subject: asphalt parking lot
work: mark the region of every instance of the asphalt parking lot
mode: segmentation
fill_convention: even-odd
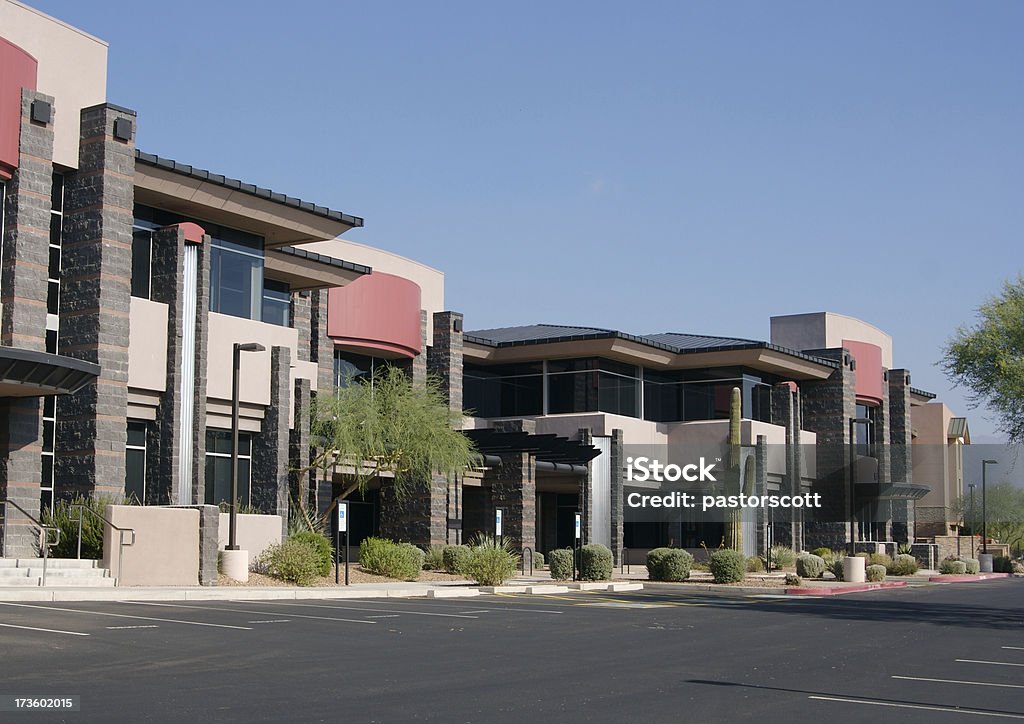
[[[920,722],[1024,719],[1024,579],[860,593],[834,599],[696,594],[674,586],[634,593],[574,593],[551,596],[510,595],[448,600],[402,599],[355,600],[67,603],[0,603],[0,694],[11,696],[78,697],[79,712],[0,712],[0,720],[69,721],[380,721],[508,722],[537,721],[734,721],[859,722],[869,717],[883,721]]]

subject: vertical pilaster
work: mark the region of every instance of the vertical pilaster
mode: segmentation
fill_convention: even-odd
[[[3,261],[0,271],[0,302],[3,308],[0,323],[0,344],[38,351],[45,350],[49,226],[51,205],[53,126],[30,121],[31,106],[34,101],[53,103],[52,97],[23,89],[21,102],[20,165],[7,184],[4,206]],[[39,398],[0,398],[0,499],[12,500],[36,518],[40,509],[42,402]],[[0,555],[11,557],[33,557],[37,536],[30,521],[12,506],[8,506],[0,543]]]
[[[293,426],[289,433],[289,490],[298,502],[308,510],[311,510],[310,491],[310,480],[312,472],[308,470],[310,462],[310,409],[311,397],[309,380],[297,378],[294,383],[293,398]]]
[[[488,471],[487,478],[490,482],[491,502],[485,530],[493,534],[494,509],[503,508],[503,537],[512,541],[517,548],[529,547],[536,551],[536,474],[535,461],[529,453],[510,453],[501,456],[501,464],[492,470]]]
[[[447,527],[446,505],[448,481],[444,475],[433,475],[430,480],[413,484],[401,498],[396,497],[393,484],[385,483],[380,489],[380,535],[400,541],[422,546],[437,545],[446,543]]]
[[[317,393],[322,394],[332,394],[334,386],[334,342],[327,334],[328,328],[328,289],[310,291],[310,361],[318,362],[318,378]]]
[[[611,544],[615,565],[621,565],[621,556],[624,543],[624,524],[623,512],[624,474],[625,466],[623,444],[623,430],[613,428],[611,438],[610,482],[611,490]]]
[[[60,396],[57,406],[58,429],[55,486],[63,492],[124,494],[125,464],[134,180],[134,112],[105,104],[82,109],[79,170],[66,176],[62,252],[59,347],[61,353],[100,365],[98,381],[73,395]]]
[[[429,340],[427,336],[428,326],[428,319],[426,310],[420,310],[420,317],[421,339],[421,352],[412,359],[411,364],[411,374],[412,384],[417,387],[423,387],[426,382],[428,371],[428,352]]]
[[[888,385],[890,426],[889,431],[891,481],[912,483],[912,450],[911,377],[909,371],[902,369],[889,370]],[[894,540],[905,541],[909,540],[913,533],[914,503],[907,501],[892,501],[892,536]]]
[[[271,373],[270,403],[265,409],[261,433],[253,437],[252,456],[251,497],[253,506],[264,513],[282,515],[282,535],[287,533],[289,497],[289,460],[290,348],[282,346],[273,346],[270,351]]]
[[[463,406],[463,314],[456,312],[446,311],[433,314],[433,346],[429,349],[427,357],[427,372],[436,379],[452,411],[461,414]]]

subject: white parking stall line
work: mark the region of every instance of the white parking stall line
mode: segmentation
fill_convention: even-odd
[[[368,616],[366,617],[372,619],[389,618],[396,618],[401,616],[398,614],[384,614],[382,615],[376,615]]]
[[[484,609],[482,610],[478,610],[462,611],[459,613],[466,614],[471,614],[488,613],[492,611],[489,609]]]
[[[10,624],[0,623],[0,626],[8,628],[37,631],[42,632],[63,634],[79,636],[88,636],[91,634],[87,633],[59,630],[43,628]]]
[[[1000,718],[1024,719],[1024,714],[1018,714],[975,710],[956,707],[948,707],[932,705],[926,705],[908,704],[861,699],[821,696],[812,695],[807,698],[814,700],[880,706],[894,708],[934,711],[957,714],[995,717]]]
[[[996,665],[1020,667],[1024,667],[1024,663],[1003,662],[995,661],[979,660],[957,659],[954,661],[961,663],[968,663],[992,665]]]
[[[150,625],[138,625],[116,626],[106,626],[105,628],[109,630],[123,630],[146,629],[152,629],[159,628],[159,625],[152,624]]]
[[[261,604],[287,606],[320,609],[329,609],[362,611],[368,613],[387,613],[407,615],[416,615],[438,617],[450,617],[468,619],[478,619],[479,617],[470,615],[427,612],[423,612],[408,610],[404,610],[382,609],[320,604],[306,604],[292,603],[277,601],[260,601]]]
[[[158,606],[226,612],[233,612],[263,615],[267,614],[267,611],[230,608],[190,605],[135,601],[123,601],[119,603],[138,605]],[[312,616],[296,614],[288,614],[293,618],[300,618],[362,624],[374,624],[378,622],[371,621],[331,617]]]
[[[892,675],[892,679],[930,682],[956,684],[1007,688],[1024,689],[1024,685],[972,681],[944,679]]]
[[[93,615],[113,617],[170,623],[241,630],[253,630],[248,627],[190,621],[157,618],[86,610],[54,607],[8,602],[0,602],[0,605],[39,609],[49,611],[56,611],[87,615]]]
[[[266,624],[281,623],[290,622],[290,619],[271,619],[269,620],[255,620],[247,621],[247,623],[254,624]]]
[[[1004,649],[1013,650],[1024,650],[1024,647],[1008,646],[1003,646],[1000,648]]]

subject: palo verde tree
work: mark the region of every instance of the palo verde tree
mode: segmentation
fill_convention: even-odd
[[[978,321],[972,326],[958,329],[953,339],[947,344],[941,366],[954,382],[971,390],[970,401],[976,406],[983,403],[999,416],[999,429],[1007,435],[1011,444],[1024,443],[1024,277],[1018,276],[1017,280],[1004,282],[1002,293],[990,299],[978,309]]]
[[[478,457],[472,441],[456,429],[461,424],[461,415],[450,408],[435,382],[429,379],[425,386],[414,386],[402,370],[392,367],[378,371],[373,380],[360,380],[339,388],[332,394],[319,394],[311,409],[311,439],[315,448],[309,467],[300,473],[315,470],[330,477],[335,471],[344,473],[349,483],[337,498],[342,500],[355,491],[362,491],[372,482],[386,477],[396,499],[401,499],[420,486],[426,488],[434,475],[451,476],[473,465]]]

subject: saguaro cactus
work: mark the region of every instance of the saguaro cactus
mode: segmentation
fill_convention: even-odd
[[[738,495],[741,491],[742,486],[741,467],[741,414],[742,410],[741,391],[738,387],[734,387],[731,395],[728,440],[728,469],[725,477],[726,495]],[[725,525],[725,546],[738,551],[743,551],[742,514],[742,508],[729,508]]]

